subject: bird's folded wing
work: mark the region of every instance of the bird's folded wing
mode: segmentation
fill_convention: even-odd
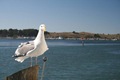
[[[34,44],[27,43],[23,43],[20,47],[19,46],[15,52],[15,55],[18,56],[23,56],[21,55],[25,56],[27,52],[34,49]]]

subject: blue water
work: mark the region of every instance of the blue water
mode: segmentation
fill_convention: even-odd
[[[39,76],[39,80],[40,80],[42,67],[43,63],[42,58],[43,56],[47,56],[48,57],[48,61],[46,63],[45,71],[44,76],[44,80],[120,80],[120,41],[84,41],[84,45],[83,47],[80,40],[47,40],[47,43],[49,47],[49,49],[44,55],[39,57],[39,64],[41,68],[40,67]],[[5,77],[10,75],[22,69],[26,68],[30,66],[30,59],[25,60],[23,63],[19,63],[17,62],[11,57],[14,53],[19,43],[20,44],[22,42],[29,41],[29,39],[0,39],[0,80],[5,80]]]

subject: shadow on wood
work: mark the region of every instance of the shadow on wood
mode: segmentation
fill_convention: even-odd
[[[6,76],[6,80],[38,80],[38,75],[39,67],[40,66],[36,65],[35,66],[24,69],[13,74],[7,77]]]

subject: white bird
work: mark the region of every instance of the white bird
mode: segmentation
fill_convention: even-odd
[[[48,47],[46,43],[44,35],[44,31],[46,31],[46,26],[43,24],[42,23],[39,27],[39,31],[36,38],[34,39],[36,40],[25,42],[20,44],[16,50],[14,55],[12,56],[17,58],[15,60],[22,63],[24,60],[30,57],[31,59],[31,66],[32,64],[32,57],[36,57],[36,64],[37,62],[37,57],[41,55],[48,50]]]

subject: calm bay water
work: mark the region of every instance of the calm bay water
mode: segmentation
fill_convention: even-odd
[[[46,66],[44,76],[44,80],[120,80],[120,41],[84,41],[85,45],[84,43],[85,46],[82,46],[80,40],[47,40],[47,43],[49,47],[49,49],[44,55],[39,57],[39,64],[41,68],[43,64],[42,58],[43,56],[47,56],[48,57],[48,61],[46,62]],[[19,43],[20,44],[21,42],[30,41],[27,39],[0,39],[0,80],[4,80],[6,76],[8,76],[20,70],[28,67],[29,65],[30,67],[30,59],[25,60],[23,63],[19,63],[17,62],[11,57],[14,53]],[[39,72],[39,80],[40,80],[41,73],[42,67]]]

